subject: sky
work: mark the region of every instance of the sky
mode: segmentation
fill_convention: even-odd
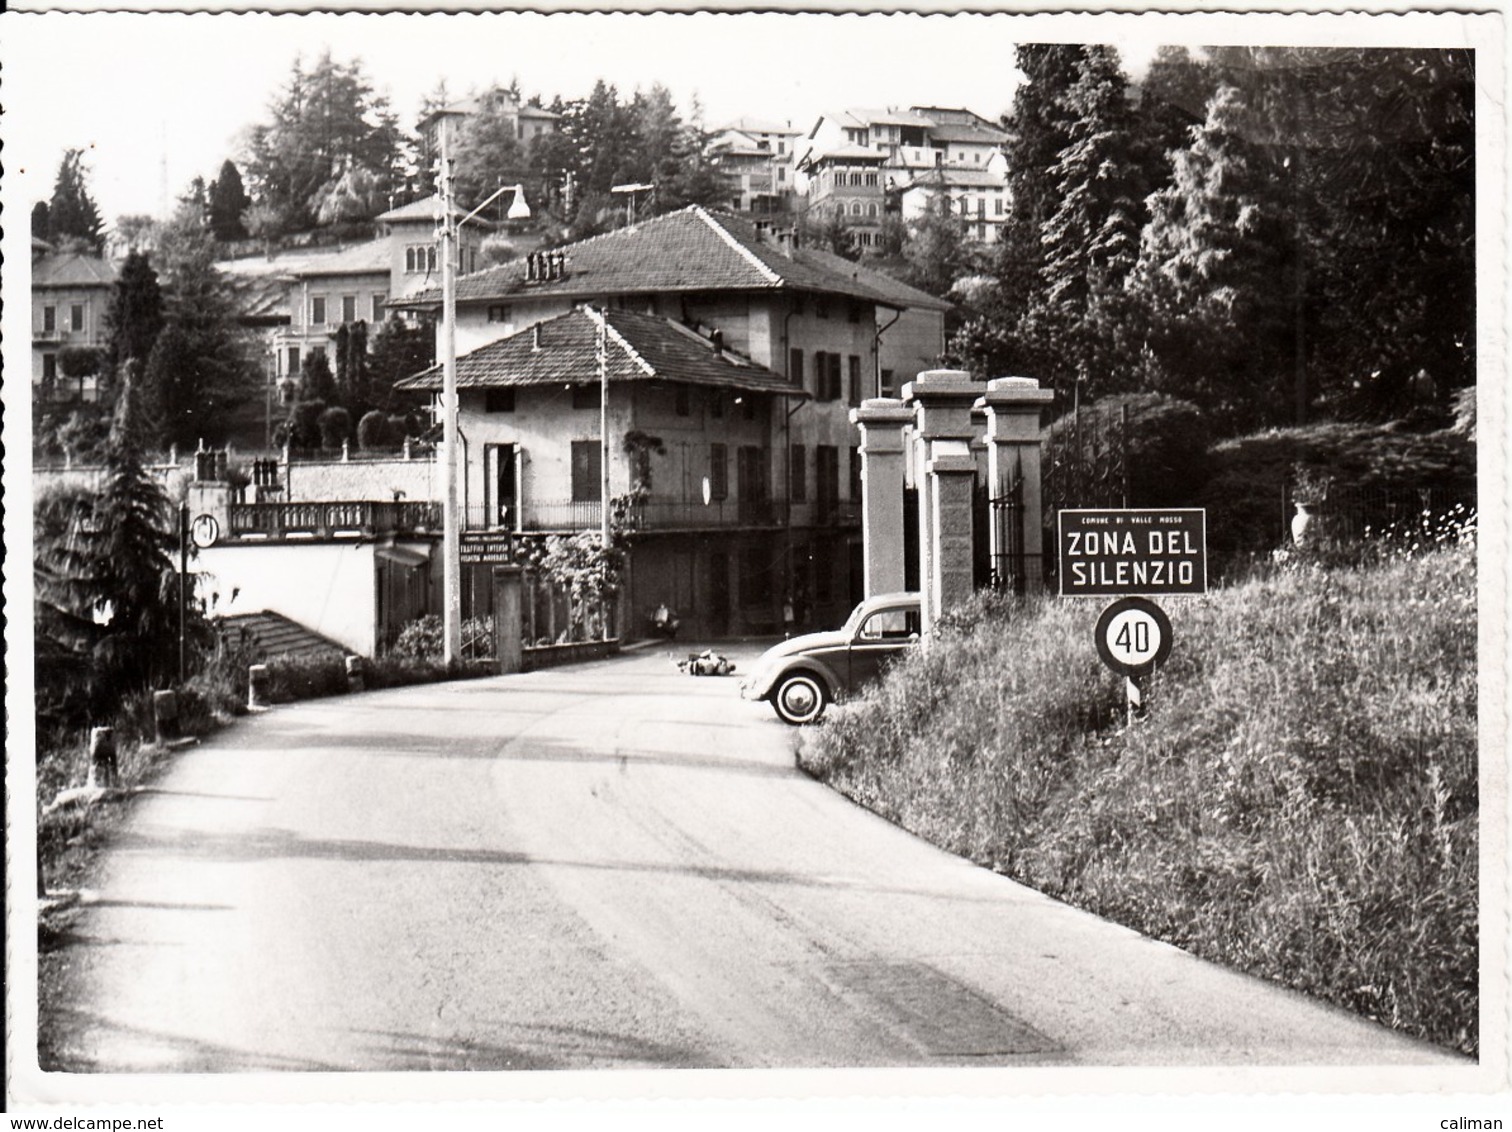
[[[27,204],[48,197],[65,147],[85,148],[92,193],[107,222],[127,213],[158,214],[197,175],[213,178],[226,158],[236,159],[240,132],[266,117],[267,106],[298,53],[313,59],[328,45],[338,59],[360,58],[376,88],[387,94],[403,125],[412,130],[422,97],[444,76],[453,95],[517,77],[527,95],[585,97],[600,76],[626,96],[657,81],[668,87],[685,116],[697,95],[711,128],[742,115],[788,121],[807,130],[821,111],[851,106],[964,105],[993,120],[1010,107],[1016,80],[1012,47],[1028,25],[1013,16],[811,15],[700,12],[687,15],[537,13],[336,15],[15,14],[6,16],[4,136],[7,201]],[[1132,71],[1146,63],[1160,39],[1128,24],[1116,39]]]

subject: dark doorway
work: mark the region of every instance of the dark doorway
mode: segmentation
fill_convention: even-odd
[[[709,596],[709,624],[711,635],[718,637],[727,636],[729,629],[730,605],[730,581],[729,558],[727,552],[717,551],[711,553],[708,558],[709,578],[708,592]]]
[[[486,521],[489,526],[513,529],[517,528],[518,510],[518,489],[516,447],[513,443],[488,445],[487,457],[490,467],[488,510]]]

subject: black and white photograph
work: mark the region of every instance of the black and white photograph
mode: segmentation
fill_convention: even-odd
[[[635,11],[11,12],[2,15],[7,1109],[112,1130],[447,1120],[551,1126],[551,1104],[584,1104],[583,1127],[651,1122],[633,1103],[771,1101],[761,1127],[850,1099],[858,1122],[878,1097],[995,1105],[914,1118],[1096,1128],[1109,1123],[1496,1130],[1512,1117],[1507,1036],[1506,37],[1503,14]]]

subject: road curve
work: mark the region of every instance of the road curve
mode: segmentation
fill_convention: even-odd
[[[933,848],[853,805],[793,768],[792,735],[765,707],[740,702],[735,679],[682,676],[662,651],[644,651],[594,665],[283,706],[238,724],[180,759],[141,799],[114,841],[64,946],[69,973],[64,999],[49,1020],[62,1069],[81,1071],[477,1070],[632,1067],[1467,1065],[1461,1059],[1079,912]]]

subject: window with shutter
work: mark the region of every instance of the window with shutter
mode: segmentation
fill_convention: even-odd
[[[712,500],[724,500],[728,494],[727,447],[721,443],[711,443],[710,448],[710,496]]]
[[[602,469],[600,440],[573,440],[571,447],[572,502],[599,502],[602,489],[601,480]]]
[[[807,498],[807,453],[805,445],[792,445],[789,451],[789,482],[791,499],[796,502],[805,502]]]

